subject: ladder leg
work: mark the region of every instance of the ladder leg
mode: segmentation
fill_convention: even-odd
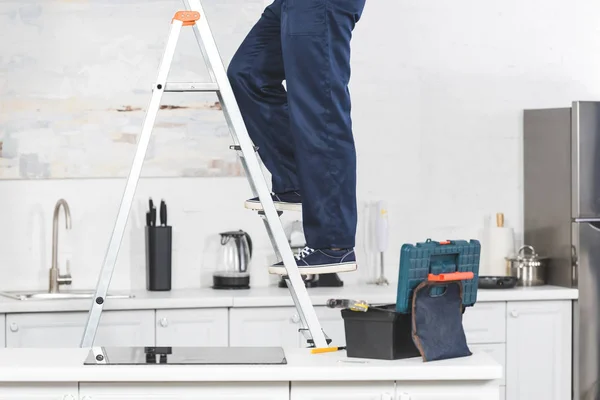
[[[294,299],[297,310],[305,317],[306,324],[316,347],[327,347],[327,341],[320,324],[296,263],[269,191],[267,183],[263,174],[238,106],[215,42],[201,5],[200,0],[183,0],[185,6],[189,9],[200,13],[200,20],[193,27],[196,37],[207,62],[209,72],[218,84],[222,107],[228,124],[235,143],[239,145],[242,153],[245,157],[248,178],[254,193],[259,199],[262,204],[265,218],[272,235],[275,249],[280,254],[287,272],[289,281],[288,288],[295,294]]]
[[[128,218],[143,165],[156,116],[158,111],[180,32],[183,22],[175,20],[172,24],[165,51],[161,62],[157,79],[144,121],[142,131],[127,182],[113,230],[105,256],[91,307],[88,316],[81,342],[81,347],[89,348],[93,346],[104,303],[124,234]]]
[[[305,314],[306,307],[298,306],[300,303],[296,293],[288,276],[284,279],[296,307],[300,319],[301,327],[299,330],[303,335],[309,344],[313,344],[314,340],[310,331]],[[270,241],[278,257],[281,258],[281,255],[278,250],[271,227],[262,211],[259,214],[264,223]],[[238,154],[244,170],[248,172],[245,158],[243,154]],[[326,342],[329,343],[330,341],[326,334],[323,332]],[[250,184],[254,190],[254,186],[251,181]],[[279,215],[283,212],[278,212]],[[312,305],[309,306],[313,309]]]
[[[297,310],[300,318],[301,326],[299,331],[304,337],[307,342],[312,345],[314,343],[314,339],[313,339],[304,315],[301,310]],[[289,290],[295,304],[298,304],[299,301],[294,290]],[[326,334],[323,330],[323,334],[328,345],[331,341]],[[288,287],[291,287],[291,283],[286,276],[285,282]],[[321,346],[316,346],[319,347]]]

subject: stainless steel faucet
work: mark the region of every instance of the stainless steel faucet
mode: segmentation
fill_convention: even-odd
[[[54,208],[53,221],[52,250],[52,264],[49,275],[49,293],[59,293],[59,285],[71,285],[72,279],[70,272],[69,262],[67,261],[66,267],[67,271],[66,275],[61,275],[58,265],[58,223],[61,205],[64,208],[65,214],[66,229],[71,229],[71,219],[70,210],[68,204],[64,199],[59,199]]]

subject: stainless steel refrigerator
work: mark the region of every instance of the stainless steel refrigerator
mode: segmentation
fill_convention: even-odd
[[[549,257],[548,284],[579,288],[579,299],[574,303],[573,316],[573,399],[595,400],[600,399],[600,102],[578,101],[572,103],[571,107],[552,109],[524,110],[523,152],[524,172],[524,242],[533,246],[538,254]]]

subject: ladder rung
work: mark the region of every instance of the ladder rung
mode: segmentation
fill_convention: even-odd
[[[184,82],[170,82],[165,84],[165,92],[215,92],[219,90],[217,83],[206,83]]]

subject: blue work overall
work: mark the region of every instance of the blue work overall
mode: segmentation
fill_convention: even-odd
[[[263,162],[272,175],[272,192],[277,193],[296,191],[301,193],[303,224],[307,246],[315,249],[332,248],[354,248],[357,219],[356,188],[356,154],[352,128],[350,95],[348,89],[350,74],[350,43],[353,30],[363,11],[365,0],[276,0],[264,10],[259,20],[249,33],[229,64],[228,75],[250,136],[256,146]],[[287,92],[282,84],[285,79]]]

